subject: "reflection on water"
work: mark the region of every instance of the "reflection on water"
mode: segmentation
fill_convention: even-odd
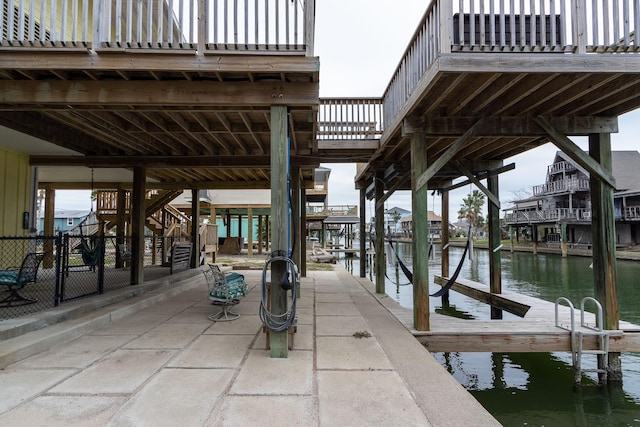
[[[434,353],[434,357],[504,425],[594,426],[609,425],[640,425],[640,353],[624,353],[621,357],[624,382],[622,389],[597,387],[593,374],[584,377],[582,387],[573,390],[573,373],[570,353]],[[559,256],[502,252],[502,285],[504,289],[552,301],[563,295],[576,304],[585,296],[593,296],[593,276],[590,258],[575,257],[563,258]],[[620,318],[640,325],[640,263],[618,261],[617,276]],[[463,318],[490,319],[489,306],[451,291],[448,305],[443,305],[440,298],[430,298],[431,311]],[[387,262],[386,293],[404,307],[413,308],[413,291],[411,286],[399,286],[408,281],[397,265],[395,254],[387,249]],[[489,282],[488,251],[476,249],[473,262],[465,260],[459,277],[485,283]],[[440,274],[440,251],[436,245],[435,256],[429,260],[430,294],[441,288],[433,282],[433,274]],[[400,244],[395,247],[399,257],[412,270],[412,252],[410,244]],[[449,247],[451,272],[460,260],[463,248]],[[351,273],[359,276],[359,260],[355,258],[340,259]],[[596,359],[585,356],[583,363],[584,368],[595,368]],[[374,282],[373,268],[367,268],[365,275]],[[517,317],[504,313],[504,319]]]

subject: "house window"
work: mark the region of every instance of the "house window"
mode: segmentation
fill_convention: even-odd
[[[72,226],[74,225],[74,221],[73,218],[67,218],[67,226]]]

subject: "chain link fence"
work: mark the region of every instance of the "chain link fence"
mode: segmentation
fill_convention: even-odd
[[[54,307],[66,302],[123,288],[131,284],[131,236],[90,236],[59,234],[55,236],[17,237],[0,237],[0,320],[19,317]],[[173,236],[145,237],[143,267],[152,266],[162,266],[169,267]],[[36,262],[36,269],[26,267],[32,260]]]

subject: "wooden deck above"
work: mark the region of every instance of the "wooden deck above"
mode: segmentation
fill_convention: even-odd
[[[314,56],[315,1],[232,2],[211,0],[161,2],[19,1],[4,3],[0,50],[0,124],[74,151],[74,156],[39,156],[33,151],[33,166],[84,166],[98,168],[146,166],[149,184],[157,187],[268,188],[270,176],[270,106],[288,106],[292,166],[302,168],[304,179],[311,182],[311,170],[322,162],[356,162],[364,164],[355,180],[359,189],[371,186],[375,170],[396,171],[385,176],[385,189],[410,189],[410,136],[422,133],[432,171],[423,177],[429,188],[446,188],[453,178],[497,168],[505,159],[548,142],[554,136],[617,132],[617,116],[640,106],[640,47],[635,39],[640,32],[640,17],[634,0],[617,0],[592,10],[592,2],[477,0],[470,1],[432,0],[382,98],[319,98],[320,60]]]

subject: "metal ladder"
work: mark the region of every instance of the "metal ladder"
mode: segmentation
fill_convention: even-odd
[[[555,326],[571,331],[571,343],[572,361],[575,375],[574,379],[575,385],[581,385],[582,372],[597,372],[599,374],[599,381],[601,385],[606,385],[608,368],[609,338],[612,333],[617,333],[618,331],[603,330],[603,312],[601,304],[594,297],[586,297],[581,300],[580,308],[581,312],[580,319],[580,329],[576,329],[574,314],[575,309],[571,301],[564,297],[561,297],[556,300],[555,307]],[[561,302],[565,302],[569,306],[571,315],[570,328],[566,325],[562,325],[559,320],[559,306]],[[595,325],[590,325],[585,322],[585,306],[587,302],[592,302],[597,308]],[[582,354],[591,354],[599,356],[598,368],[582,368]],[[583,350],[583,342],[585,336],[596,336],[598,343],[598,349],[594,350]]]

